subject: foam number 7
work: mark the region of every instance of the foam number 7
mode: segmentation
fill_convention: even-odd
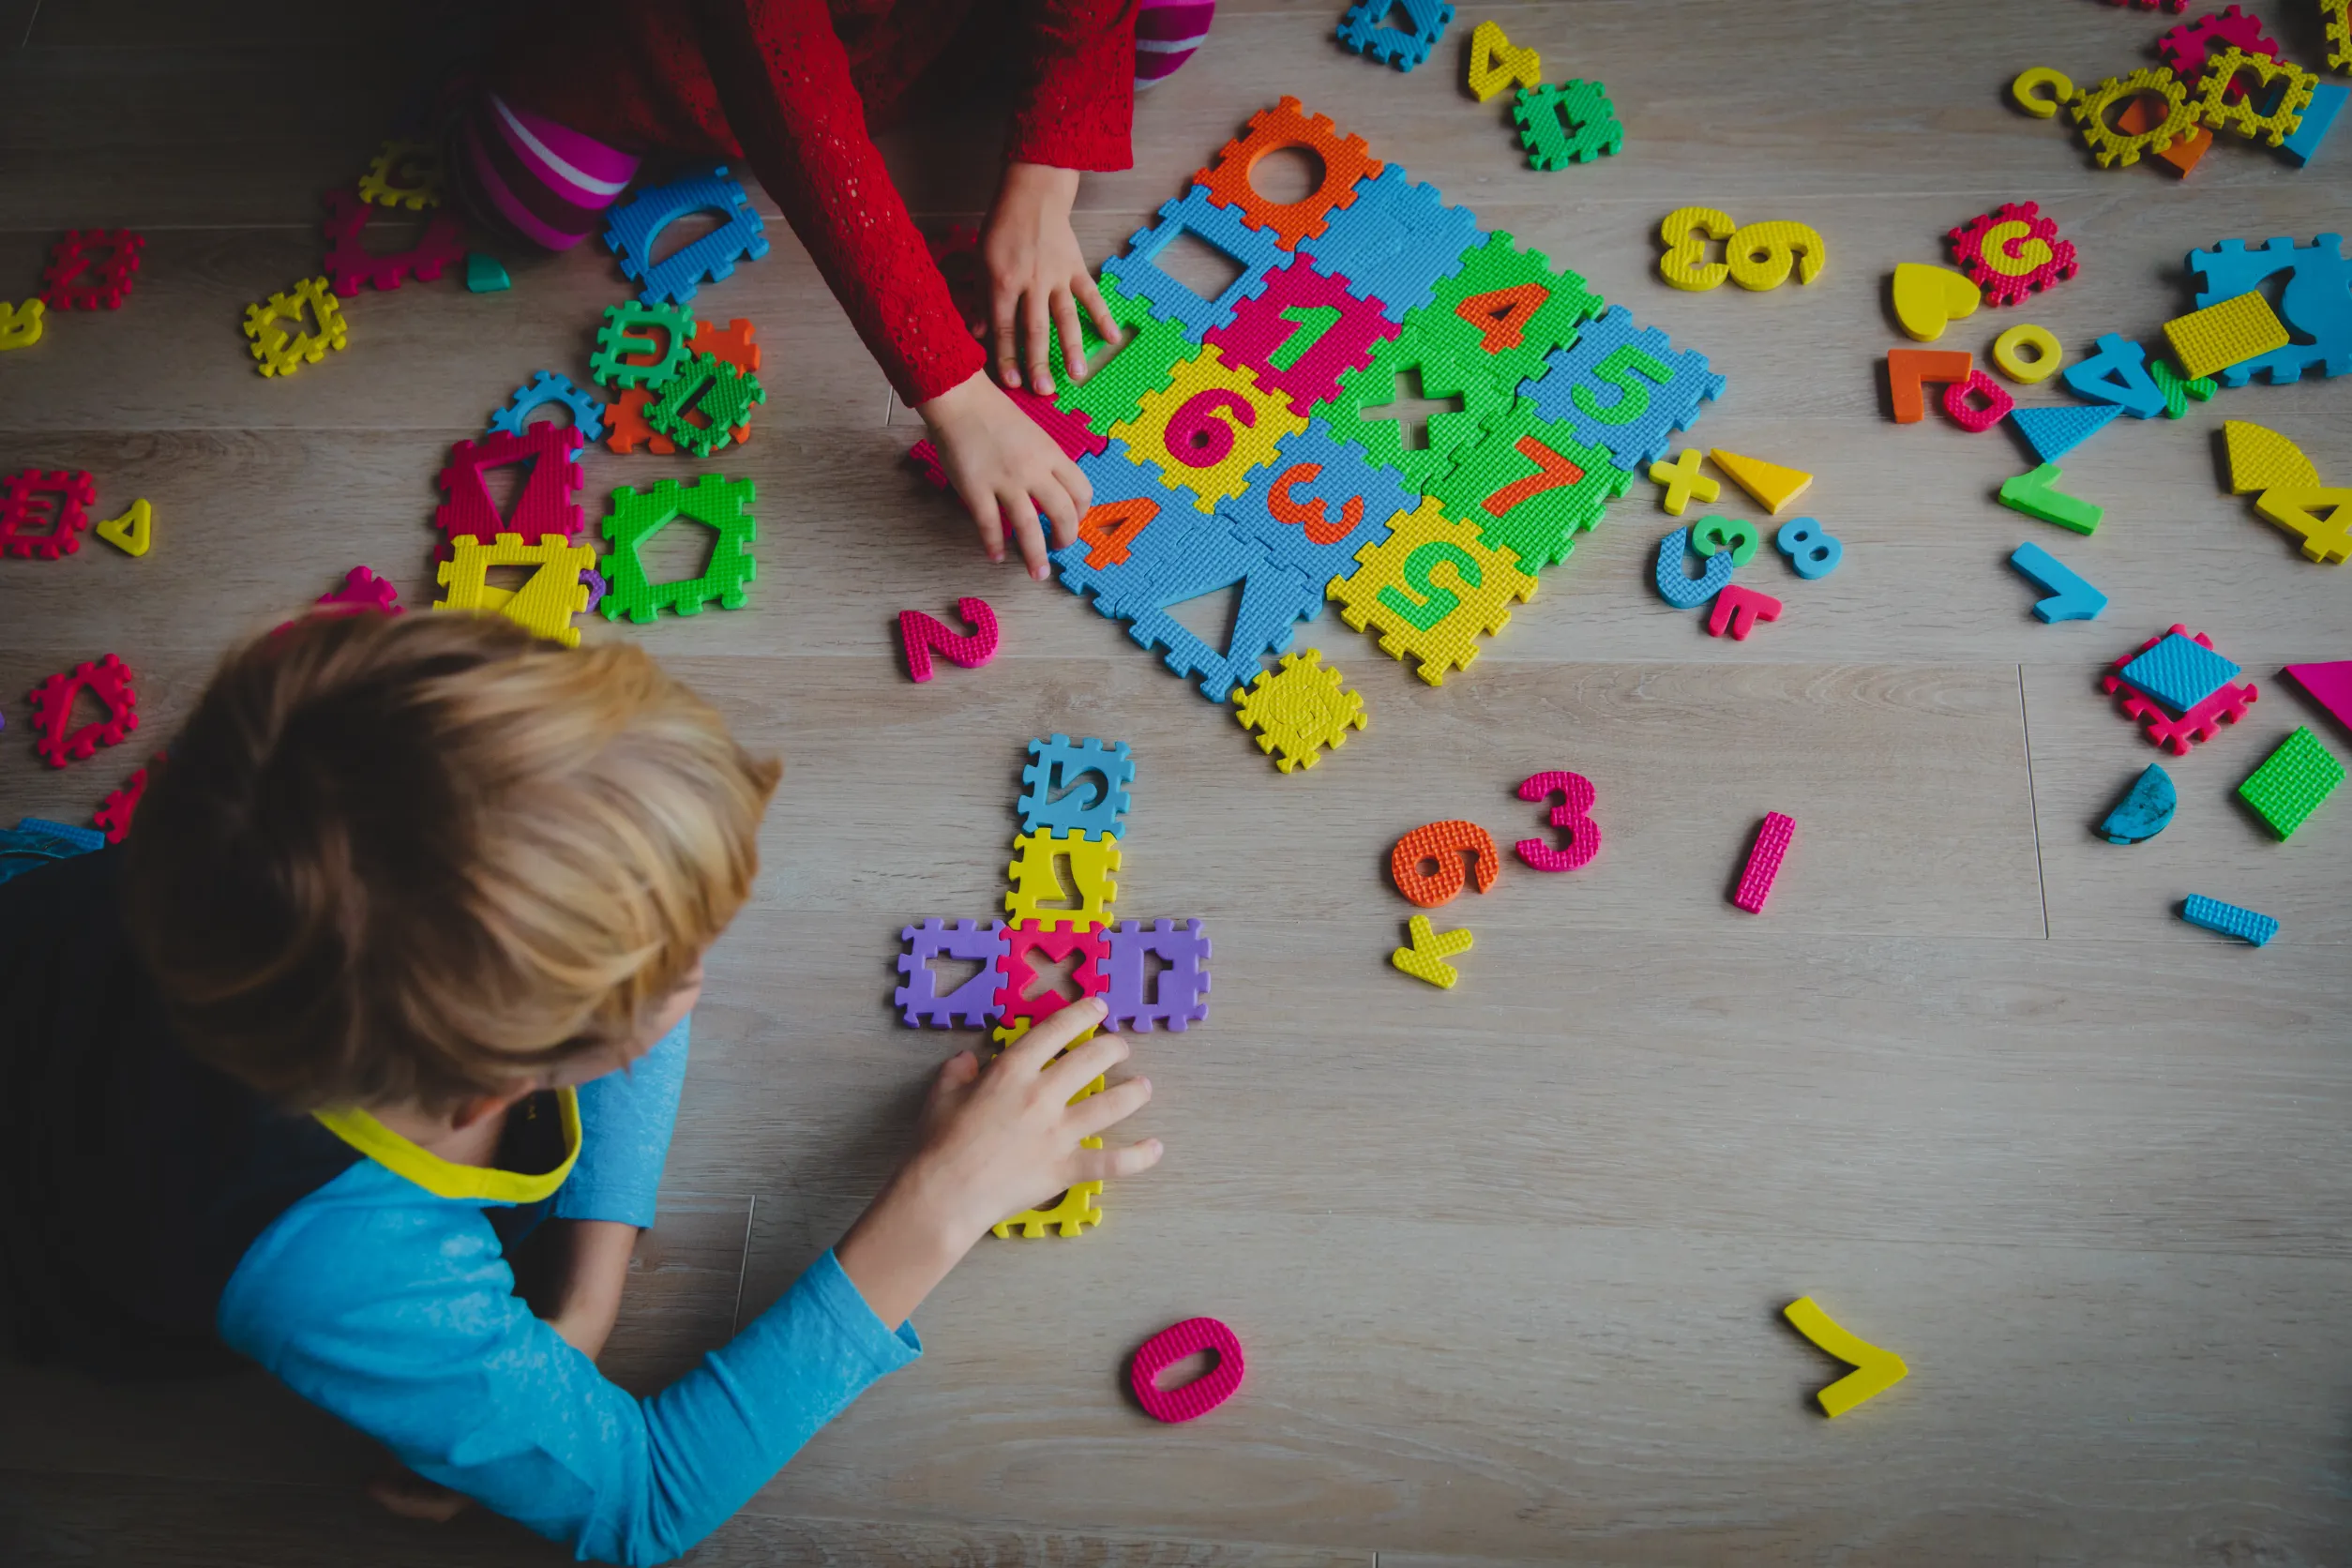
[[[1377,602],[1400,615],[1420,630],[1429,630],[1461,605],[1460,595],[1432,582],[1432,573],[1440,563],[1453,565],[1458,581],[1466,588],[1476,589],[1483,585],[1483,573],[1476,560],[1459,546],[1441,540],[1426,542],[1412,551],[1400,569],[1406,586],[1423,596],[1416,601],[1394,584],[1381,586]]]
[[[1605,425],[1623,425],[1641,417],[1649,408],[1650,395],[1641,379],[1664,387],[1672,382],[1672,370],[1654,357],[1629,343],[1613,350],[1592,369],[1593,378],[1620,388],[1619,396],[1607,404],[1599,403],[1590,384],[1575,385],[1571,394],[1576,406],[1593,421]]]
[[[1588,779],[1571,771],[1540,773],[1526,779],[1516,791],[1522,801],[1542,802],[1558,792],[1563,802],[1550,810],[1550,824],[1570,834],[1568,846],[1557,849],[1538,837],[1516,841],[1514,852],[1532,869],[1543,872],[1573,872],[1592,861],[1601,844],[1601,830],[1589,815],[1595,799],[1595,789]]]
[[[1342,318],[1343,312],[1335,306],[1289,306],[1278,312],[1278,319],[1293,324],[1293,330],[1268,354],[1267,362],[1272,370],[1289,372]]]
[[[1489,890],[1500,871],[1500,858],[1490,837],[1473,822],[1455,820],[1425,824],[1400,837],[1392,852],[1392,875],[1400,893],[1416,905],[1425,908],[1439,907],[1458,896],[1470,877],[1481,894]],[[1463,857],[1468,854],[1470,863],[1467,874]]]

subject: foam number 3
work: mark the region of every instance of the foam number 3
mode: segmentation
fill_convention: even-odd
[[[1610,352],[1592,370],[1593,377],[1619,389],[1617,397],[1606,404],[1599,401],[1590,384],[1575,385],[1571,395],[1577,409],[1600,425],[1623,425],[1641,417],[1649,409],[1650,394],[1642,380],[1666,387],[1673,380],[1671,369],[1650,354],[1627,343]]]
[[[1416,601],[1394,584],[1382,586],[1377,601],[1425,632],[1434,626],[1461,605],[1461,596],[1432,581],[1433,573],[1441,563],[1454,565],[1458,583],[1473,591],[1483,585],[1483,573],[1476,560],[1461,547],[1440,539],[1421,544],[1405,561],[1400,571],[1407,587],[1423,596]]]
[[[1573,772],[1558,771],[1532,775],[1518,787],[1517,795],[1524,801],[1542,802],[1558,792],[1563,802],[1550,810],[1549,824],[1569,834],[1569,843],[1559,849],[1539,838],[1522,839],[1514,845],[1515,854],[1532,869],[1542,872],[1566,872],[1581,868],[1596,856],[1601,841],[1601,831],[1589,815],[1595,799],[1595,789],[1588,779]]]
[[[1744,565],[1752,559],[1758,546],[1759,538],[1756,525],[1744,520],[1729,520],[1709,515],[1691,530],[1689,549],[1702,558],[1711,557],[1720,550],[1729,550],[1734,567]]]
[[[1301,502],[1290,493],[1292,485],[1311,483],[1322,474],[1322,464],[1310,461],[1298,463],[1284,472],[1267,490],[1266,503],[1271,516],[1283,524],[1302,527],[1309,543],[1324,548],[1341,541],[1362,522],[1365,505],[1364,496],[1350,496],[1342,505],[1338,522],[1329,520],[1325,501],[1321,497]]]
[[[1169,419],[1164,432],[1164,444],[1170,456],[1190,467],[1210,468],[1223,462],[1231,452],[1235,442],[1235,424],[1244,428],[1255,425],[1258,414],[1248,400],[1229,388],[1214,387],[1203,390],[1185,401]],[[1214,417],[1219,414],[1230,415],[1231,423]]]
[[[1425,824],[1399,838],[1392,852],[1392,875],[1400,893],[1416,905],[1429,909],[1447,903],[1461,893],[1467,881],[1473,878],[1479,893],[1489,890],[1500,871],[1500,854],[1487,832],[1468,821],[1452,820]],[[1470,858],[1467,874],[1464,863],[1465,854]]]
[[[1802,283],[1812,283],[1826,264],[1826,247],[1819,234],[1809,226],[1787,219],[1743,225],[1726,243],[1726,256],[1732,279],[1745,290],[1763,291],[1780,287],[1794,267]]]
[[[1708,241],[1727,241],[1739,227],[1728,215],[1718,210],[1695,206],[1679,209],[1667,216],[1661,225],[1660,238],[1668,248],[1657,264],[1660,277],[1671,286],[1688,292],[1703,292],[1719,286],[1732,272],[1728,262],[1705,263]]]
[[[1815,518],[1800,517],[1784,525],[1775,535],[1775,547],[1788,556],[1793,568],[1803,580],[1817,580],[1833,572],[1842,560],[1842,541],[1826,532]]]

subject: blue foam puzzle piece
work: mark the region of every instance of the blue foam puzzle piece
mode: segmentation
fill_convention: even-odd
[[[1074,593],[1093,593],[1098,610],[1113,618],[1123,618],[1128,610],[1168,601],[1155,598],[1165,582],[1183,583],[1206,564],[1211,570],[1232,566],[1236,573],[1264,554],[1259,547],[1241,541],[1229,523],[1195,509],[1193,491],[1164,484],[1155,469],[1135,462],[1123,440],[1110,438],[1103,453],[1082,455],[1078,464],[1093,485],[1095,510],[1111,502],[1145,500],[1158,509],[1128,540],[1124,559],[1090,565],[1096,549],[1083,538],[1051,553],[1061,582]]]
[[[1720,395],[1726,379],[1710,370],[1707,356],[1698,351],[1676,351],[1666,334],[1654,328],[1636,328],[1627,309],[1619,305],[1582,327],[1575,344],[1551,354],[1544,375],[1522,382],[1519,390],[1547,418],[1570,423],[1581,443],[1606,447],[1616,467],[1636,474],[1662,460],[1676,431],[1696,423],[1702,402]]]
[[[1351,295],[1379,302],[1387,320],[1401,324],[1409,311],[1430,304],[1438,284],[1460,272],[1470,253],[1486,240],[1473,212],[1446,204],[1437,188],[1412,181],[1402,166],[1390,161],[1378,177],[1358,184],[1353,203],[1330,214],[1325,234],[1302,240],[1298,250],[1318,273],[1343,280]]]
[[[1100,270],[1130,296],[1143,300],[1159,315],[1183,326],[1197,341],[1208,331],[1231,324],[1239,302],[1262,293],[1270,272],[1292,260],[1273,231],[1250,228],[1239,205],[1222,206],[1212,200],[1206,187],[1196,183],[1183,197],[1159,208],[1159,223],[1138,231],[1130,237],[1128,254],[1105,261]],[[1229,257],[1243,271],[1214,300],[1207,300],[1160,267],[1156,259],[1168,245],[1188,233]]]
[[[2178,717],[2237,676],[2241,667],[2176,631],[2125,665],[2119,673],[2123,683],[2152,699]]]
[[[1295,571],[1313,584],[1353,573],[1358,550],[1386,539],[1395,514],[1416,507],[1420,498],[1395,471],[1372,461],[1359,445],[1338,439],[1323,419],[1310,418],[1306,430],[1282,438],[1274,460],[1241,496],[1220,504],[1220,509],[1243,538],[1261,546],[1271,564]],[[1345,534],[1329,543],[1319,545],[1307,537],[1306,527],[1330,528],[1344,522],[1349,507],[1361,504],[1361,518]],[[1289,521],[1274,515],[1275,490],[1280,490],[1286,505],[1321,515],[1305,522]],[[1311,475],[1299,472],[1304,464],[1315,466]],[[1320,614],[1320,601],[1307,620]]]
[[[104,849],[105,834],[96,830],[40,819],[22,818],[13,829],[0,830],[0,884],[53,861]]]
[[[1117,611],[1129,621],[1129,635],[1141,645],[1165,647],[1167,666],[1177,674],[1199,679],[1199,690],[1211,701],[1224,703],[1237,686],[1246,686],[1263,671],[1265,658],[1289,649],[1298,624],[1319,612],[1325,596],[1325,583],[1273,565],[1252,548],[1228,556],[1204,555],[1190,576],[1163,576],[1151,605],[1122,605]],[[1239,583],[1241,596],[1227,648],[1218,649],[1169,615],[1168,607]]]
[[[2258,947],[2266,944],[2280,930],[2280,922],[2273,917],[2200,895],[2193,895],[2186,899],[2181,912],[2182,918],[2190,923],[2216,932],[2239,938]]]
[[[2110,332],[2096,339],[2096,354],[2064,369],[2063,377],[2071,390],[2089,401],[2119,406],[2123,411],[2145,419],[2165,412],[2165,396],[2146,369],[2146,353],[2140,344]]]
[[[2028,542],[2020,545],[2011,557],[2011,564],[2052,596],[2040,600],[2033,607],[2033,615],[2045,624],[2096,618],[2107,605],[2108,597],[2055,558],[2040,545]]]
[[[2212,249],[2189,251],[2186,265],[2201,279],[2194,304],[2201,309],[2249,292],[2281,272],[2291,274],[2278,296],[2277,313],[2290,331],[2303,339],[2220,371],[2224,386],[2244,386],[2258,370],[2274,385],[2297,382],[2307,369],[2328,377],[2352,372],[2352,262],[2344,255],[2342,235],[2322,233],[2308,246],[2297,247],[2288,236],[2274,237],[2260,248],[2249,249],[2242,239],[2221,240]]]
[[[729,177],[722,164],[711,171],[644,189],[611,210],[603,240],[614,253],[625,275],[641,284],[640,299],[647,305],[691,302],[701,282],[729,278],[739,260],[762,258],[769,249],[761,215],[753,208],[741,184]],[[651,261],[655,239],[674,219],[696,211],[715,211],[726,221],[657,262]]]
[[[2280,151],[2299,166],[2307,167],[2319,149],[2352,93],[2352,89],[2341,84],[2321,83],[2314,85],[2296,132],[2281,145]]]
[[[1350,49],[1391,65],[1400,71],[1410,71],[1425,60],[1454,19],[1456,8],[1445,0],[1394,0],[1405,12],[1413,28],[1410,32],[1380,24],[1392,7],[1392,0],[1364,0],[1346,10],[1336,29],[1337,39]]]
[[[1713,597],[1732,578],[1734,566],[1731,550],[1720,550],[1707,558],[1700,577],[1692,579],[1685,570],[1684,558],[1689,554],[1690,528],[1686,526],[1665,535],[1658,544],[1653,577],[1658,592],[1674,609],[1684,610],[1696,608]]]
[[[1781,526],[1774,537],[1775,548],[1789,558],[1791,566],[1801,578],[1810,580],[1821,579],[1834,571],[1842,560],[1843,548],[1841,540],[1826,532],[1815,518],[1799,516]]]
[[[1127,742],[1108,746],[1093,737],[1075,744],[1065,734],[1056,733],[1048,739],[1033,739],[1028,744],[1032,761],[1023,768],[1024,791],[1018,800],[1023,834],[1078,831],[1095,837],[1121,837],[1123,833],[1123,816],[1132,807],[1128,792],[1135,771]],[[1080,782],[1098,777],[1101,787],[1081,792]]]
[[[2042,463],[2055,462],[2122,414],[2121,405],[2111,403],[2013,408],[2010,417]]]
[[[560,374],[544,370],[536,373],[531,383],[518,389],[505,405],[490,414],[489,430],[519,437],[523,435],[529,414],[550,402],[563,402],[569,410],[585,444],[602,440],[606,432],[603,415],[605,405],[601,400]],[[574,462],[578,460],[578,449],[572,453]]]
[[[2156,836],[2169,823],[2177,806],[2177,790],[2162,765],[2150,763],[2125,795],[2095,830],[2111,844],[2126,845],[2144,841]]]

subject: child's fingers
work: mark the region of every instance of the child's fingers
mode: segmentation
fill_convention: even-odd
[[[1098,334],[1110,344],[1115,345],[1123,341],[1123,335],[1093,279],[1081,270],[1072,279],[1072,290],[1092,319]]]
[[[1001,513],[996,498],[986,490],[974,490],[966,500],[988,560],[1001,563],[1004,557],[1004,539]]]
[[[1031,389],[1042,396],[1052,396],[1055,390],[1051,370],[1048,300],[1045,290],[1033,288],[1024,294],[1022,302],[1023,325],[1028,345],[1028,365]]]
[[[999,375],[1003,384],[1009,388],[1022,385],[1016,333],[1019,297],[1018,294],[1000,290],[993,307],[994,331]]]
[[[1016,491],[1000,498],[1000,504],[1013,519],[1012,528],[1027,569],[1034,580],[1047,581],[1050,575],[1050,565],[1046,539],[1038,521],[1035,503],[1029,497]]]
[[[1071,1128],[1081,1138],[1095,1136],[1131,1115],[1150,1100],[1152,1090],[1149,1078],[1127,1079],[1068,1108]]]
[[[1081,521],[1093,504],[1091,480],[1081,467],[1065,457],[1054,473],[1071,497],[1078,518]],[[1060,545],[1066,546],[1072,539],[1062,539]]]
[[[1080,1150],[1073,1160],[1074,1182],[1107,1181],[1138,1174],[1158,1164],[1165,1152],[1161,1141],[1153,1138],[1116,1149]]]
[[[1086,1030],[1100,1023],[1108,1009],[1098,997],[1083,997],[1033,1023],[1020,1038],[1007,1046],[999,1060],[1003,1073],[1033,1073],[1043,1069],[1053,1057],[1075,1042]]]
[[[1052,314],[1063,351],[1065,369],[1072,382],[1082,382],[1087,374],[1079,319],[1074,295],[1067,290],[1057,290],[1050,298]]]
[[[1077,538],[1081,513],[1072,493],[1071,478],[1079,477],[1074,474],[1064,477],[1069,465],[1063,459],[1051,469],[1052,482],[1040,485],[1034,498],[1046,520],[1050,524],[1056,548],[1064,547]]]
[[[1115,1034],[1101,1034],[1070,1048],[1067,1053],[1045,1068],[1047,1090],[1058,1103],[1067,1103],[1081,1088],[1128,1058],[1132,1049],[1123,1037]]]

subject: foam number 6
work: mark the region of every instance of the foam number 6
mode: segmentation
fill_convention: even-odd
[[[1710,516],[1703,519],[1691,531],[1690,549],[1702,558],[1711,557],[1721,550],[1730,550],[1733,566],[1745,565],[1753,557],[1758,546],[1759,535],[1754,524],[1746,520]]]
[[[1428,823],[1400,837],[1392,852],[1392,875],[1400,893],[1416,905],[1428,909],[1445,904],[1462,892],[1466,880],[1464,854],[1470,856],[1469,873],[1482,895],[1491,887],[1500,870],[1500,855],[1490,837],[1474,823],[1454,820]],[[1434,868],[1424,872],[1425,864]]]
[[[1817,230],[1787,219],[1743,225],[1728,241],[1726,251],[1732,280],[1749,291],[1767,291],[1777,287],[1787,280],[1794,265],[1802,283],[1813,282],[1826,264],[1826,246]]]
[[[1537,837],[1515,842],[1515,852],[1532,869],[1543,872],[1568,872],[1591,863],[1601,845],[1601,831],[1589,815],[1595,799],[1595,789],[1588,779],[1573,772],[1558,771],[1532,775],[1518,787],[1519,799],[1539,803],[1559,792],[1563,802],[1550,810],[1550,824],[1570,834],[1566,848],[1555,848]]]
[[[1229,388],[1209,388],[1190,398],[1169,419],[1162,437],[1168,454],[1179,461],[1196,468],[1211,468],[1224,461],[1235,444],[1235,423],[1244,428],[1254,426],[1258,415],[1247,400]],[[1233,424],[1214,417],[1219,413],[1230,415]]]
[[[1667,216],[1661,225],[1660,238],[1668,248],[1657,264],[1660,277],[1671,286],[1688,292],[1702,292],[1718,287],[1732,271],[1728,262],[1704,263],[1708,240],[1726,241],[1738,230],[1735,220],[1722,211],[1695,206],[1679,209]]]
[[[1793,568],[1801,577],[1810,580],[1825,577],[1834,571],[1842,559],[1842,541],[1826,532],[1814,518],[1801,517],[1792,520],[1778,531],[1775,537],[1776,548],[1788,556]]]
[[[1649,408],[1651,394],[1636,376],[1661,386],[1670,385],[1674,375],[1667,366],[1629,343],[1614,349],[1593,369],[1592,377],[1619,388],[1619,395],[1610,404],[1600,404],[1589,384],[1575,385],[1571,395],[1577,409],[1600,425],[1624,425],[1641,417]]]
[[[1424,596],[1416,601],[1394,584],[1384,585],[1377,595],[1379,603],[1403,617],[1420,630],[1428,631],[1461,605],[1460,595],[1432,582],[1432,573],[1440,563],[1454,565],[1458,582],[1473,591],[1483,585],[1483,573],[1476,560],[1461,547],[1440,539],[1422,544],[1409,555],[1400,569],[1406,587]]]

